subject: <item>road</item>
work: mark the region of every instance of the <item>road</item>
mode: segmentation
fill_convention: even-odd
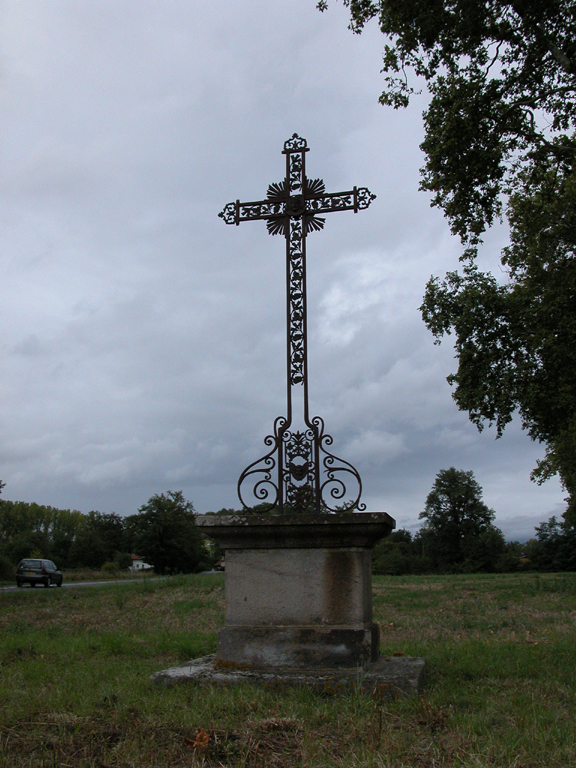
[[[170,576],[157,577],[113,580],[93,581],[71,582],[64,582],[61,588],[96,587],[117,584],[133,585],[160,581],[171,578]],[[22,593],[33,592],[37,590],[45,590],[43,586],[38,586],[33,588],[28,585],[19,588],[15,585],[0,587],[0,592],[13,592],[17,591]],[[205,571],[195,575],[201,576],[222,573],[219,571]],[[56,585],[51,585],[48,589],[57,589]]]

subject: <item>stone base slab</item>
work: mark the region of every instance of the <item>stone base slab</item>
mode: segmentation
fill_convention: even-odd
[[[345,666],[355,669],[377,660],[379,645],[379,628],[377,624],[372,623],[366,627],[302,626],[268,626],[260,627],[226,626],[218,631],[217,655],[222,662],[257,667],[329,668]]]
[[[289,668],[255,669],[248,666],[223,661],[212,654],[154,674],[150,677],[154,683],[169,686],[186,683],[227,687],[242,684],[260,685],[267,688],[300,687],[310,688],[328,696],[358,690],[384,698],[392,698],[420,694],[426,671],[426,659],[413,657],[383,657],[363,668],[324,669],[310,670]]]

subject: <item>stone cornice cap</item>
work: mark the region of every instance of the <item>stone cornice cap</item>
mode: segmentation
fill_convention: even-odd
[[[206,534],[217,542],[222,549],[325,548],[359,547],[364,548],[372,548],[380,540],[389,535],[396,526],[395,520],[386,513],[346,513],[319,515],[259,515],[247,513],[227,516],[200,516],[196,518],[196,524]]]

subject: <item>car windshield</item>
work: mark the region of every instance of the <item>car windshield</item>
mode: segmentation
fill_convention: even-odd
[[[36,559],[26,559],[21,561],[20,567],[25,568],[41,568],[41,561]]]

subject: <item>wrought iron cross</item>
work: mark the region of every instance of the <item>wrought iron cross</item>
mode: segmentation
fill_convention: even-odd
[[[365,505],[360,503],[362,484],[357,470],[349,463],[327,451],[334,439],[324,432],[324,421],[319,417],[310,418],[308,406],[307,316],[306,297],[306,238],[309,232],[321,230],[326,222],[322,215],[336,211],[352,210],[356,212],[368,207],[376,196],[367,189],[354,187],[351,191],[327,194],[323,180],[308,179],[305,172],[305,155],[308,151],[307,142],[295,133],[284,145],[283,153],[286,157],[286,175],[283,181],[269,185],[266,200],[243,203],[239,201],[227,204],[219,215],[226,223],[239,225],[241,221],[266,220],[269,233],[273,235],[283,234],[286,240],[287,351],[287,415],[275,418],[273,435],[268,435],[263,442],[271,449],[242,472],[238,482],[238,496],[246,509],[242,488],[247,478],[253,478],[252,494],[269,509],[276,508],[280,512],[309,512],[336,511],[335,504],[340,510],[365,509]],[[293,390],[294,386],[303,386],[303,431],[289,431],[293,421]],[[346,484],[351,478],[355,486],[351,499],[345,499],[349,492]]]

